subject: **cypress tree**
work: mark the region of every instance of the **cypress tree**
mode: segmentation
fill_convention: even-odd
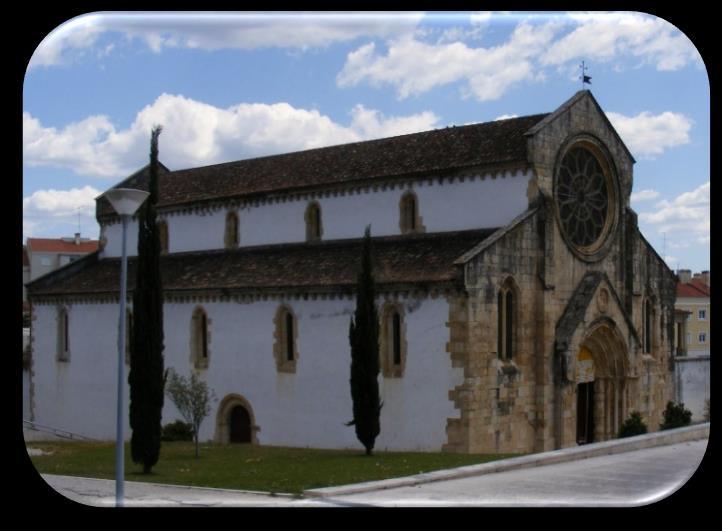
[[[132,330],[129,375],[130,395],[131,457],[136,464],[142,464],[144,474],[148,474],[159,459],[161,435],[161,417],[164,399],[163,323],[162,288],[160,272],[160,243],[156,220],[156,205],[158,198],[158,138],[162,127],[157,126],[152,130],[149,175],[149,196],[139,210],[138,219],[138,254],[136,262],[136,278],[133,296],[134,325]]]
[[[367,455],[371,455],[376,438],[380,432],[380,413],[382,405],[379,395],[378,378],[379,371],[378,316],[375,300],[375,287],[372,269],[370,228],[367,227],[364,235],[361,268],[357,280],[357,296],[355,313],[350,323],[349,337],[351,350],[351,368],[350,383],[353,406],[353,420],[345,425],[349,426],[354,425],[358,440],[364,445]]]

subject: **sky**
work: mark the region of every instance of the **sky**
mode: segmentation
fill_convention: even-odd
[[[23,237],[64,237],[79,231],[83,237],[98,238],[100,228],[94,218],[95,197],[148,163],[150,132],[154,125],[164,126],[159,139],[160,160],[172,170],[428,130],[553,111],[582,88],[590,90],[636,160],[631,206],[638,214],[640,230],[672,269],[710,270],[710,96],[707,70],[693,42],[671,23],[651,15],[633,12],[511,13],[507,12],[401,13],[144,13],[100,12],[72,18],[48,34],[30,58],[23,85]],[[581,84],[582,60],[592,84]]]

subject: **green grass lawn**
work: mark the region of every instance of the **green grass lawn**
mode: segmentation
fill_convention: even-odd
[[[128,444],[125,453],[126,481],[143,481],[159,483],[298,494],[306,489],[323,487],[405,476],[442,469],[482,463],[513,456],[506,454],[484,455],[468,455],[447,453],[379,452],[369,457],[362,451],[344,450],[340,451],[273,447],[243,444],[221,445],[208,443],[201,445],[200,459],[194,458],[194,444],[189,442],[163,442],[161,455],[151,474],[143,475],[141,466],[132,463]],[[51,454],[31,457],[36,470],[43,473],[98,478],[114,479],[115,447],[113,442],[32,442],[27,447],[40,449]]]

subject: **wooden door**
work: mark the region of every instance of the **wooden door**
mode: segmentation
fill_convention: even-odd
[[[230,443],[251,443],[251,423],[248,411],[242,405],[238,405],[233,407],[230,413]]]

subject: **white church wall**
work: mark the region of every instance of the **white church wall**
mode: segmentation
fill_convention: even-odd
[[[117,382],[117,340],[118,306],[113,304],[74,304],[66,306],[69,318],[69,340],[70,356],[69,361],[57,361],[58,308],[53,305],[40,304],[33,306],[36,317],[33,323],[33,365],[32,369],[34,420],[39,424],[94,438],[111,440],[115,438],[116,424]],[[126,385],[125,400],[125,434],[129,434],[127,407],[128,394]]]
[[[218,400],[201,427],[200,440],[214,439],[219,402],[228,394],[239,394],[249,402],[257,425],[261,428],[257,435],[259,444],[329,448],[360,448],[353,428],[342,425],[351,419],[352,409],[349,384],[350,356],[348,341],[349,320],[355,306],[354,300],[327,300],[287,301],[298,321],[297,348],[299,355],[295,373],[278,373],[273,354],[274,318],[281,301],[193,303],[165,303],[165,365],[187,376],[190,370],[190,324],[193,311],[199,304],[206,311],[209,322],[209,368],[201,372]],[[38,304],[34,352],[35,422],[91,437],[112,440],[115,436],[116,373],[117,367],[117,304],[77,304],[69,306],[71,353],[69,362],[56,362],[57,306]],[[448,303],[440,297],[406,304],[405,314],[408,345],[406,371],[401,379],[379,379],[382,399],[381,433],[376,442],[376,449],[401,450],[439,450],[446,441],[446,419],[459,416],[447,394],[463,380],[462,370],[453,368],[445,346],[448,339]],[[162,424],[181,418],[171,400],[166,396]],[[128,387],[125,392],[126,439],[130,437],[127,416]]]
[[[504,226],[528,207],[527,188],[531,174],[527,172],[518,172],[513,175],[451,182],[423,181],[407,187],[315,198],[321,207],[323,232],[322,239],[327,240],[361,237],[366,226],[371,224],[373,236],[400,235],[399,204],[402,194],[411,189],[417,196],[419,213],[426,233],[497,227]],[[255,205],[247,205],[238,209],[240,226],[240,246],[264,245],[305,241],[306,235],[304,214],[311,199],[306,198]],[[209,213],[186,213],[164,217],[168,224],[169,253],[223,248],[226,208]],[[117,223],[106,227],[107,244],[103,256],[112,257],[120,256],[121,225]],[[131,257],[137,253],[137,223],[131,222],[128,233],[128,253]]]

